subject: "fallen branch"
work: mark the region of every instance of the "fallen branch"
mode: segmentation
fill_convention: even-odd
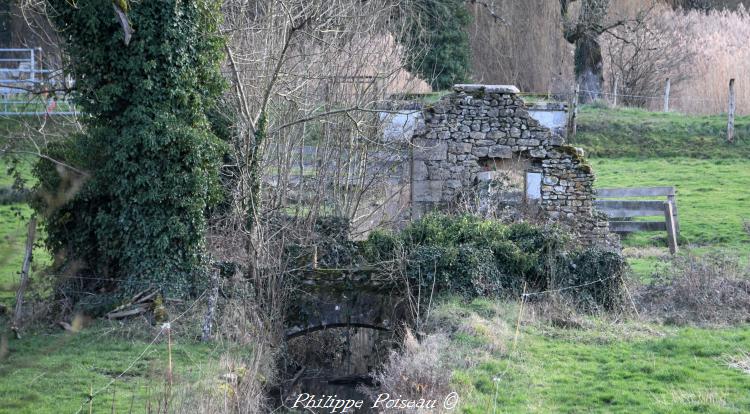
[[[109,319],[120,319],[141,314],[146,312],[149,308],[140,306],[132,309],[122,311],[118,312],[111,312],[105,315]]]

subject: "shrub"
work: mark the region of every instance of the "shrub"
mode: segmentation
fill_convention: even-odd
[[[362,390],[375,401],[379,394],[386,393],[390,394],[392,398],[399,398],[409,400],[417,400],[421,399],[442,401],[451,391],[450,385],[451,371],[443,359],[448,353],[447,348],[449,344],[448,336],[441,334],[431,334],[420,342],[407,330],[404,340],[402,353],[393,351],[381,369],[373,375],[374,382],[378,384],[378,388],[366,388]],[[438,404],[432,412],[442,412],[442,404]],[[408,410],[398,411],[393,409],[393,412],[409,412]]]
[[[637,302],[649,318],[679,325],[691,323],[704,324],[726,324],[750,322],[750,271],[740,266],[737,259],[720,256],[697,257],[690,255],[676,258],[671,267],[655,275],[653,283],[641,287],[637,294]]]
[[[601,308],[612,311],[622,305],[624,289],[624,275],[627,269],[627,264],[619,253],[595,248],[588,248],[573,252],[568,255],[561,255],[557,256],[558,265],[552,268],[549,285],[549,289],[558,289],[573,286],[578,286],[573,293],[567,295],[579,309],[594,309]]]
[[[555,227],[545,227],[522,222],[506,225],[498,221],[481,219],[470,215],[453,216],[441,214],[430,214],[410,224],[399,235],[375,231],[360,247],[366,260],[374,262],[404,258],[406,275],[414,287],[419,287],[422,291],[456,293],[465,297],[486,296],[518,296],[524,288],[533,292],[577,286],[568,293],[578,306],[585,309],[610,309],[620,304],[623,291],[623,275],[626,270],[625,260],[617,253],[596,248],[576,249],[569,235]]]

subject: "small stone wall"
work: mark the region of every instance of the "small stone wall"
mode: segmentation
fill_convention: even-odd
[[[466,194],[476,188],[480,181],[492,176],[494,170],[510,165],[520,165],[526,175],[523,186],[524,202],[536,205],[549,219],[566,223],[585,240],[604,240],[608,232],[607,219],[593,212],[593,189],[594,175],[590,166],[586,164],[581,150],[565,144],[562,136],[543,126],[530,116],[515,87],[502,85],[456,85],[453,93],[445,96],[435,104],[423,108],[424,126],[413,135],[411,183],[412,220],[433,209],[445,210],[454,208]]]

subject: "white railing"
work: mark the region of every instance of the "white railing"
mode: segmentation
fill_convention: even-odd
[[[44,92],[44,87],[53,88],[61,82],[55,75],[60,72],[42,68],[41,60],[42,48],[5,48],[0,50],[0,115],[5,116],[32,115],[77,115],[76,109],[64,99],[48,98]]]

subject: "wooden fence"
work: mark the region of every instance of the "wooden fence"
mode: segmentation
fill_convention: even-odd
[[[669,247],[672,254],[676,253],[679,234],[679,223],[677,209],[675,187],[618,188],[605,188],[597,190],[597,199],[594,204],[596,209],[606,214],[610,219],[610,231],[620,234],[643,231],[666,231]],[[664,220],[654,221],[633,221],[633,217],[647,217],[650,216],[661,216]],[[658,200],[631,200],[621,198],[633,198],[636,197],[666,197],[666,199]]]

